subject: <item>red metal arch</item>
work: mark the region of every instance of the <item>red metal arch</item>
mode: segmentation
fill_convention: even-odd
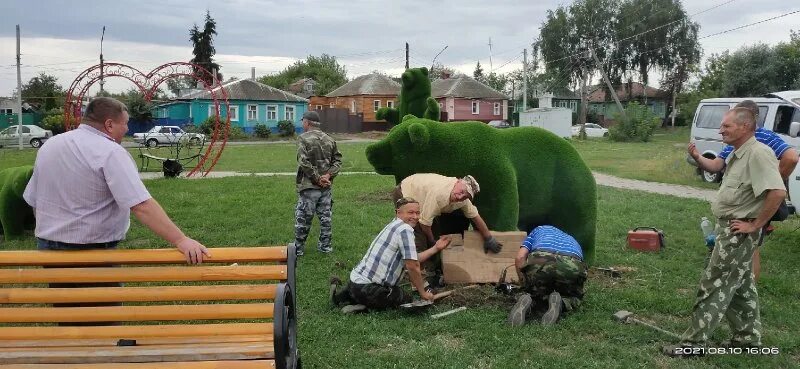
[[[226,91],[218,81],[213,85],[208,84],[204,77],[211,75],[207,70],[198,65],[184,62],[172,62],[160,66],[154,69],[146,75],[137,69],[121,63],[107,63],[95,65],[81,72],[71,85],[66,95],[64,110],[64,124],[67,131],[76,128],[82,114],[82,101],[91,86],[102,78],[119,77],[127,79],[136,85],[144,95],[145,100],[150,101],[161,83],[169,79],[182,76],[189,77],[201,83],[212,98],[216,112],[214,129],[211,139],[205,152],[200,158],[197,165],[186,175],[191,176],[199,172],[201,176],[206,176],[216,164],[226,145],[230,129],[230,118],[227,113],[224,123],[220,118],[220,105],[224,103],[225,111],[229,111],[229,105]]]

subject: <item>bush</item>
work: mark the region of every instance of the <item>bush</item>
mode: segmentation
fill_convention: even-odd
[[[259,138],[269,138],[271,134],[271,132],[270,128],[263,124],[256,124],[254,127],[254,135]]]
[[[616,124],[609,129],[609,136],[614,141],[635,141],[648,142],[651,136],[656,127],[660,125],[661,120],[650,111],[647,106],[642,105],[637,102],[632,102],[626,107],[625,111],[626,115],[619,114],[615,115]]]
[[[228,139],[245,139],[249,137],[243,130],[241,127],[237,126],[231,125],[229,132]]]
[[[199,132],[204,134],[209,135],[213,133],[214,127],[216,123],[216,116],[210,116],[200,124],[198,128],[197,128]],[[224,120],[220,117],[220,124],[224,124]]]
[[[294,135],[295,134],[295,130],[294,123],[291,121],[287,120],[283,120],[279,122],[278,122],[277,126],[279,135],[282,137],[289,137]]]
[[[63,115],[48,115],[42,120],[41,124],[44,129],[52,131],[53,135],[56,135],[65,132],[65,128],[63,122]]]

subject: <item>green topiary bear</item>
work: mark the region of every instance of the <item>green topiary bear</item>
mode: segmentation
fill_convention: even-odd
[[[464,122],[444,124],[407,115],[401,124],[394,127],[386,138],[369,146],[366,151],[367,158],[379,174],[394,175],[398,183],[404,178],[415,173],[435,173],[455,177],[472,174],[480,184],[481,190],[474,202],[490,229],[498,231],[523,230],[529,232],[538,225],[549,224],[559,228],[576,238],[582,247],[587,262],[592,262],[594,254],[597,199],[595,182],[590,170],[569,142],[543,129],[532,127],[514,128],[499,130],[480,122]]]
[[[438,121],[440,117],[440,110],[437,101],[431,97],[431,85],[427,68],[424,67],[407,69],[401,76],[402,84],[400,95],[398,97],[398,109],[390,108],[380,108],[376,114],[376,119],[381,119],[385,120],[393,125],[397,125],[400,121],[400,117],[404,117],[409,114],[419,117],[423,117],[427,119]]]
[[[20,167],[10,168],[0,171],[0,228],[3,232],[6,240],[17,239],[22,238],[25,229],[33,229],[34,221],[32,208],[27,204],[23,198],[23,194],[33,172],[33,166],[22,166]]]

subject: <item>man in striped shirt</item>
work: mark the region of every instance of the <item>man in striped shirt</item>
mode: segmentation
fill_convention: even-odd
[[[587,277],[587,267],[583,260],[583,252],[577,241],[571,236],[553,226],[543,225],[535,228],[522,243],[515,259],[515,266],[525,293],[519,296],[507,320],[513,326],[520,326],[524,324],[533,307],[540,308],[546,305],[548,309],[543,315],[541,321],[543,325],[551,325],[557,322],[562,310],[573,311],[579,306],[584,294],[583,286]]]
[[[420,204],[412,198],[404,197],[395,202],[396,216],[373,240],[366,254],[350,274],[349,283],[341,292],[337,292],[335,282],[331,289],[331,300],[334,305],[347,304],[342,312],[350,312],[367,309],[383,309],[396,307],[411,300],[411,296],[398,286],[403,267],[407,270],[411,283],[419,292],[421,298],[432,301],[433,294],[425,289],[420,264],[448,246],[451,240],[441,237],[433,247],[418,254],[414,242],[414,229],[420,217]]]
[[[758,126],[755,131],[755,137],[757,141],[769,147],[774,153],[779,162],[779,172],[785,183],[788,181],[788,178],[794,170],[798,162],[798,153],[796,149],[787,144],[777,133]],[[690,143],[688,149],[689,154],[694,158],[700,168],[708,172],[721,172],[726,166],[728,156],[734,151],[733,145],[726,145],[715,159],[711,159],[703,157],[696,148],[694,143]],[[757,104],[751,100],[744,100],[736,105],[735,108],[745,108],[751,111],[755,116],[757,121],[759,110]],[[778,210],[771,220],[780,221],[785,220],[789,214],[788,208],[784,200],[781,204]],[[753,257],[753,270],[756,281],[760,278],[760,249],[757,248]]]

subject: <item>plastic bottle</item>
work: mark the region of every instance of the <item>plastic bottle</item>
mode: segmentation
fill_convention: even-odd
[[[704,238],[706,238],[713,233],[714,228],[713,227],[707,217],[702,217],[701,220],[700,226],[703,233]]]

